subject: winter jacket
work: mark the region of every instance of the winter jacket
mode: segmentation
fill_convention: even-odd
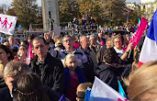
[[[98,78],[99,78],[104,82],[114,89],[117,90],[118,90],[118,81],[117,83],[118,80],[121,76],[123,72],[123,68],[117,68],[107,64],[103,63],[100,65],[99,64],[99,68],[98,66],[96,73],[97,71],[97,74]]]
[[[39,75],[39,76],[41,80],[44,85],[49,87],[50,88],[54,91],[60,94],[64,93],[63,92],[64,86],[63,87],[64,83],[64,71],[62,63],[60,60],[55,58],[50,55],[50,53],[48,53],[46,58],[45,59],[44,63],[39,63],[37,60],[37,56],[31,61],[30,66],[33,72],[34,72]]]

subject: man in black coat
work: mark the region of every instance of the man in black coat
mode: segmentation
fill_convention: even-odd
[[[43,38],[39,37],[35,37],[37,38],[34,38],[32,43],[33,45],[33,51],[35,54],[36,55],[34,59],[31,61],[30,66],[33,72],[37,73],[39,76],[41,80],[44,85],[50,87],[51,89],[59,94],[62,94],[63,92],[63,85],[64,81],[63,72],[64,74],[63,70],[63,66],[60,60],[57,59],[52,57],[48,52],[48,48],[49,48],[47,44],[46,43]]]
[[[103,59],[101,63],[98,67],[96,71],[96,73],[98,77],[99,78],[104,82],[114,89],[118,91],[118,83],[117,81],[121,79],[122,75],[124,72],[125,68],[127,68],[127,65],[124,65],[123,62],[118,55],[114,49],[115,48],[107,48],[104,50]]]

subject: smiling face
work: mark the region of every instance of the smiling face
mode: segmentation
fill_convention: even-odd
[[[113,40],[114,46],[118,49],[122,49],[122,42],[121,38],[118,37]]]
[[[75,69],[77,65],[75,57],[70,57],[72,58],[68,58],[68,60],[66,62],[66,66],[70,69],[74,70]]]
[[[70,69],[71,70],[75,70],[75,69],[78,65],[77,60],[75,55],[71,53],[70,53],[65,57],[64,62],[64,66]]]

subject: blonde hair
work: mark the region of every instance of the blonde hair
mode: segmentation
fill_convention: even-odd
[[[62,39],[62,44],[64,42],[66,38],[70,38],[71,41],[72,39],[73,38],[69,35],[65,35]]]
[[[88,87],[91,88],[92,88],[92,83],[88,82],[83,83],[79,84],[77,88],[77,92],[84,92],[85,94],[85,92]]]
[[[75,54],[71,53],[70,53],[68,54],[67,54],[63,61],[64,68],[65,67],[67,67],[67,61],[70,59],[75,59],[76,63],[77,61]],[[77,64],[78,66],[78,63]]]
[[[143,65],[142,67],[131,73],[128,79],[127,85],[128,85],[127,91],[128,93],[129,99],[132,101],[141,101],[139,100],[145,96],[143,95],[150,91],[154,89],[157,89],[157,61],[152,61],[154,62],[150,62]]]
[[[55,45],[56,47],[60,45],[62,45],[62,39],[61,38],[57,38],[55,41]]]
[[[3,78],[10,76],[16,76],[17,74],[27,70],[29,70],[27,65],[23,63],[19,62],[11,61],[8,63],[7,63],[4,69],[3,76]]]
[[[78,85],[76,94],[77,96],[76,100],[77,98],[77,101],[84,101],[85,93],[88,87],[91,88],[92,88],[92,83],[88,82],[84,82],[86,83],[82,83]]]
[[[122,39],[122,35],[121,34],[117,34],[117,35],[112,36],[112,41],[114,44],[114,40],[118,38]]]

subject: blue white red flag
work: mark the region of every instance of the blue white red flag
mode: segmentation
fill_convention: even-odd
[[[144,41],[141,52],[139,60],[139,66],[143,64],[144,63],[151,61],[153,61],[157,60],[157,10],[156,10],[152,18],[149,28],[147,32],[147,34]]]
[[[117,92],[112,88],[96,77],[95,76],[95,80],[92,88],[90,97],[90,101],[129,101],[127,99],[123,97]]]

